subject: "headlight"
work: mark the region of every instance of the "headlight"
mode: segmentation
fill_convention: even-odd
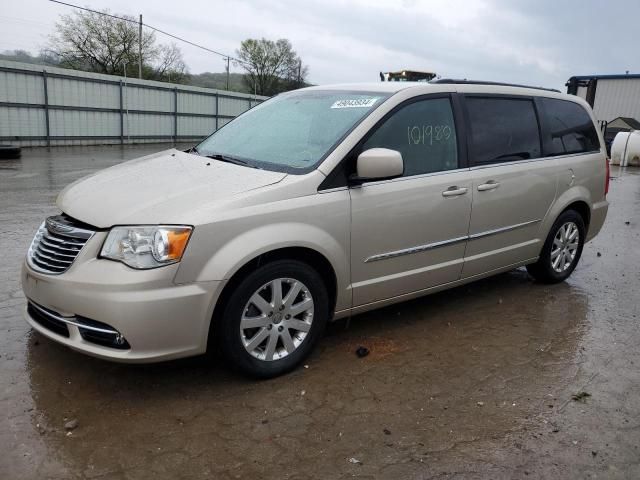
[[[120,261],[133,268],[140,269],[148,269],[175,263],[180,261],[192,232],[192,227],[184,226],[122,226],[111,229],[103,245],[100,257]]]

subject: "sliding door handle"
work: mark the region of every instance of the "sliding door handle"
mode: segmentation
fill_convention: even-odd
[[[490,181],[484,184],[479,185],[477,188],[478,191],[488,191],[493,190],[499,187],[501,183],[490,180],[492,181]]]
[[[466,194],[468,189],[464,187],[451,186],[446,190],[442,192],[442,196],[445,197],[457,196]]]

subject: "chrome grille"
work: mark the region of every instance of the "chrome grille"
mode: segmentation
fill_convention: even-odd
[[[76,221],[65,215],[58,215],[47,218],[41,225],[36,233],[28,252],[28,260],[31,267],[40,272],[51,274],[60,274],[68,270],[79,253],[95,232],[87,226]]]

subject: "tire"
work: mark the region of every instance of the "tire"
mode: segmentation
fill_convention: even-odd
[[[21,149],[22,148],[8,145],[0,145],[0,159],[16,159],[20,158],[21,154]]]
[[[540,282],[550,284],[562,282],[570,276],[579,261],[583,248],[586,234],[586,230],[583,218],[579,213],[573,210],[567,210],[560,215],[553,225],[543,247],[537,263],[527,265],[527,269],[530,275]],[[573,239],[577,230],[577,241]]]
[[[326,287],[319,274],[307,264],[294,260],[278,260],[261,266],[244,277],[230,296],[216,325],[220,350],[228,363],[244,374],[259,378],[272,378],[291,371],[309,355],[323,334],[329,315],[329,301]],[[280,291],[278,296],[278,283]]]

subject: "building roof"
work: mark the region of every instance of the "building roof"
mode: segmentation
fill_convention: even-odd
[[[615,79],[640,79],[640,74],[592,74],[594,75],[589,75],[573,76],[568,79],[567,84],[572,80],[581,81],[581,80],[602,79],[614,80]]]
[[[617,118],[608,123],[611,123],[619,119],[623,121],[625,123],[631,128],[635,130],[640,130],[640,122],[637,120],[633,118],[629,117],[617,117]]]

